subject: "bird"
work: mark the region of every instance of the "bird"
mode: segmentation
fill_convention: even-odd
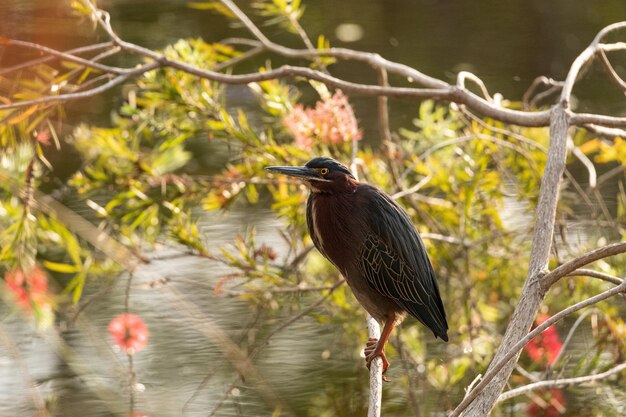
[[[394,328],[410,314],[432,331],[435,336],[448,342],[448,324],[435,273],[422,240],[406,211],[384,192],[374,186],[358,181],[347,167],[330,157],[315,157],[302,166],[266,166],[268,171],[298,178],[306,184],[310,190],[306,208],[306,222],[314,247],[340,271],[359,303],[382,327],[380,339],[368,338],[365,350],[366,366],[370,368],[372,360],[377,357],[382,357],[383,373],[387,371],[389,363],[385,355],[385,346]]]

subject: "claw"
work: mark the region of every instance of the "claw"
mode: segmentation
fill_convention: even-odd
[[[388,370],[389,364],[384,352],[384,345],[379,343],[378,339],[373,338],[369,338],[366,344],[364,351],[366,358],[366,362],[368,370],[371,366],[371,362],[377,357],[381,357],[383,366],[383,374]],[[383,376],[383,380],[388,381],[386,377]]]

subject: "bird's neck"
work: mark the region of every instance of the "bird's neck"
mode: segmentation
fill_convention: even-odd
[[[315,195],[328,195],[351,194],[355,192],[357,188],[361,183],[356,180],[346,176],[342,180],[330,182],[318,182],[312,181],[309,185],[311,192]]]

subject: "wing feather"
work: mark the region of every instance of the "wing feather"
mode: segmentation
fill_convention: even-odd
[[[447,332],[448,326],[435,275],[423,243],[406,212],[385,194],[373,187],[365,186],[364,192],[368,193],[367,203],[368,223],[370,230],[362,244],[358,264],[359,270],[373,289],[394,300],[404,309],[431,329],[435,335],[447,341]]]

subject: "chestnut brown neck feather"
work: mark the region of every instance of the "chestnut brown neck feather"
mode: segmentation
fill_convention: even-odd
[[[331,182],[325,182],[312,180],[308,182],[313,193],[322,193],[333,194],[338,193],[353,192],[360,184],[358,181],[342,173],[331,174],[328,178],[332,180]]]

